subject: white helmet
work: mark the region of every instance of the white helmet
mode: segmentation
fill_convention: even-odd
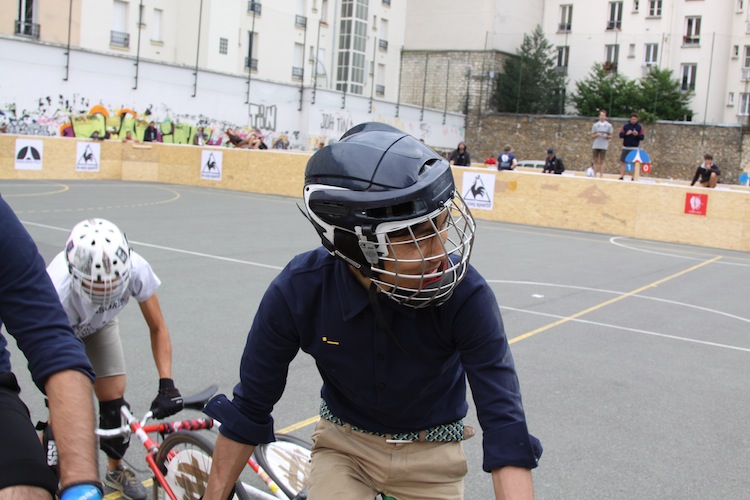
[[[114,223],[103,219],[95,218],[85,220],[77,224],[72,230],[66,244],[65,255],[69,271],[72,277],[71,286],[76,293],[89,299],[93,304],[107,306],[120,297],[126,289],[130,278],[131,265],[130,256],[131,249],[125,236]]]

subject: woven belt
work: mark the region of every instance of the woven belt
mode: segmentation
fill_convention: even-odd
[[[422,431],[418,431],[395,433],[386,433],[366,430],[346,422],[332,414],[325,400],[321,400],[320,416],[325,419],[337,425],[344,426],[349,425],[352,430],[366,434],[385,438],[389,441],[396,442],[414,442],[418,441],[439,442],[447,442],[460,441],[464,440],[464,425],[462,420],[436,426]]]

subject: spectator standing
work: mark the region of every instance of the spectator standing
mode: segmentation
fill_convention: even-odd
[[[704,160],[697,168],[691,183],[692,187],[698,182],[704,187],[714,188],[718,183],[721,172],[718,164],[714,163],[712,154],[706,153],[704,156]]]
[[[630,114],[629,122],[624,125],[619,134],[619,136],[623,141],[620,159],[620,175],[619,180],[623,180],[626,170],[626,156],[632,151],[639,149],[639,144],[644,138],[644,128],[638,121],[638,114],[634,112]],[[635,180],[635,171],[631,179],[631,180]]]
[[[47,395],[51,421],[55,422],[60,484],[47,463],[46,453],[30,420],[28,409],[19,397],[20,388],[13,373],[6,338],[0,333],[0,498],[52,499],[60,487],[60,499],[101,499],[103,488],[99,480],[95,445],[93,395],[92,385],[94,372],[81,343],[74,335],[65,312],[45,271],[44,261],[32,239],[6,202],[0,197],[0,323],[15,340],[27,359],[33,382]]]
[[[594,176],[603,177],[604,163],[610,140],[613,134],[613,127],[607,120],[607,114],[606,110],[600,110],[599,115],[599,119],[592,127],[591,134],[593,139],[592,150],[592,157],[593,161],[592,166],[594,172]]]
[[[79,223],[72,229],[63,251],[54,258],[47,269],[75,335],[82,340],[97,376],[94,388],[99,404],[100,427],[105,429],[120,427],[120,408],[127,403],[124,397],[126,378],[125,362],[117,317],[133,296],[138,302],[143,316],[149,328],[152,352],[159,378],[158,393],[151,406],[155,418],[163,418],[179,411],[183,405],[182,398],[172,379],[172,352],[170,336],[155,292],[161,283],[148,262],[132,250],[124,234],[112,223],[103,219],[88,219]],[[121,437],[100,439],[100,446],[107,456],[107,472],[103,480],[107,486],[119,490],[127,499],[144,499],[147,495],[145,488],[137,480],[133,471],[123,466],[122,459],[130,443]]]
[[[562,160],[556,156],[555,151],[552,147],[547,150],[547,159],[546,157],[543,173],[548,173],[561,175],[564,172],[565,168]]]
[[[143,142],[158,142],[158,132],[154,121],[151,121],[145,131],[144,130]]]
[[[471,164],[470,154],[469,153],[464,142],[460,142],[457,147],[452,153],[449,160],[452,165],[459,166],[470,166]]]
[[[510,145],[506,145],[503,149],[503,152],[498,155],[498,170],[514,170],[517,165],[517,156],[513,153]]]

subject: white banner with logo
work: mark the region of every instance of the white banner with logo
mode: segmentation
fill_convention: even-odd
[[[463,173],[462,196],[466,204],[470,209],[489,210],[493,210],[494,190],[496,174],[491,173],[480,173],[473,171],[467,171]]]
[[[76,163],[76,171],[83,172],[100,172],[101,148],[101,144],[96,142],[86,142],[81,141],[77,142]]]
[[[16,139],[15,156],[15,169],[22,170],[42,170],[43,145],[43,141],[39,140]]]
[[[201,151],[201,179],[221,181],[222,176],[222,168],[223,154],[221,151],[210,149],[206,149]]]

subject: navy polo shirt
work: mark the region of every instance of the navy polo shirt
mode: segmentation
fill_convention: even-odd
[[[366,290],[352,275],[347,265],[321,247],[294,258],[271,284],[260,305],[249,334],[240,369],[241,382],[234,388],[234,398],[231,402],[224,397],[215,398],[206,408],[207,413],[222,422],[221,431],[227,438],[244,443],[265,443],[273,440],[272,408],[281,396],[287,381],[288,366],[300,348],[313,357],[323,380],[321,395],[334,415],[360,428],[387,433],[418,431],[463,418],[467,413],[466,380],[470,382],[483,432],[484,467],[487,471],[508,465],[534,468],[541,452],[539,441],[528,433],[516,374],[494,293],[472,266],[449,300],[441,306],[417,309],[402,306],[387,297],[379,297],[384,319],[407,353],[402,352],[380,329]]]

